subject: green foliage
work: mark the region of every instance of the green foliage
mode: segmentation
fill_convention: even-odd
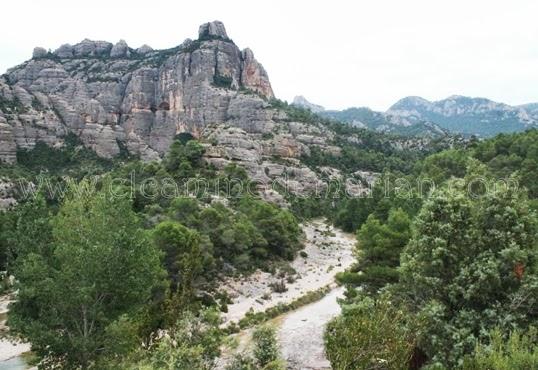
[[[253,358],[247,355],[241,354],[234,356],[233,360],[226,368],[226,370],[286,370],[285,362],[280,359],[279,350],[276,336],[276,332],[273,327],[265,325],[255,329],[252,335],[253,345]]]
[[[369,215],[373,212],[374,204],[375,204],[373,199],[364,197],[356,198],[347,199],[342,205],[336,215],[334,221],[335,225],[342,228],[344,231],[353,232],[357,230],[367,219]]]
[[[33,108],[37,110],[43,110],[44,108],[44,107],[40,101],[34,96],[32,97],[32,101],[31,103]]]
[[[88,368],[95,360],[112,355],[119,355],[120,344],[137,343],[134,338],[125,338],[135,331],[130,329],[134,324],[130,319],[149,300],[152,289],[158,284],[162,276],[158,252],[152,246],[142,229],[129,201],[122,197],[110,197],[105,191],[97,191],[84,182],[79,188],[72,187],[70,194],[50,223],[52,238],[49,245],[25,246],[25,251],[15,260],[18,292],[18,301],[13,304],[10,311],[9,324],[14,332],[31,341],[33,350],[49,364],[58,364],[64,368]],[[106,343],[116,343],[118,346],[106,347]],[[39,241],[46,243],[46,238]]]
[[[520,185],[525,186],[528,190],[530,198],[538,198],[538,183],[536,180],[536,173],[538,173],[538,130],[534,129],[523,133],[509,135],[505,134],[499,135],[492,139],[482,142],[476,146],[472,152],[474,157],[487,165],[490,170],[495,175],[502,178],[507,177],[514,173],[518,174]]]
[[[255,361],[252,357],[244,355],[245,354],[238,354],[233,357],[232,362],[228,365],[226,366],[225,370],[257,370],[257,367]]]
[[[265,367],[269,364],[279,359],[279,350],[277,341],[276,336],[276,332],[274,328],[269,326],[260,326],[254,331],[252,335],[254,346],[253,353],[257,363],[261,368]]]
[[[86,176],[96,175],[109,171],[113,168],[113,162],[109,160],[99,157],[96,153],[89,149],[83,147],[79,139],[73,134],[68,134],[65,139],[65,145],[58,149],[52,148],[43,142],[38,141],[32,150],[19,150],[17,153],[17,160],[18,166],[22,167],[33,173],[37,174],[41,172],[46,172],[53,176],[67,176],[79,180]]]
[[[231,88],[233,80],[232,77],[223,75],[216,73],[213,77],[213,85],[217,87],[224,88],[228,89]]]
[[[1,111],[7,114],[13,114],[26,113],[27,109],[17,96],[13,96],[11,100],[8,99],[2,96],[0,96],[0,111]]]
[[[197,200],[190,198],[177,198],[170,204],[169,213],[171,218],[191,228],[195,228],[210,241],[216,257],[231,262],[242,271],[248,271],[268,261],[293,256],[300,247],[299,237],[300,229],[296,220],[291,213],[259,200],[244,198],[239,201],[236,213],[218,202],[202,210]]]
[[[12,232],[15,227],[15,218],[13,212],[4,212],[0,211],[0,271],[4,271],[7,270],[9,255],[11,247],[10,242],[11,237],[10,233]],[[0,291],[4,291],[1,288]]]
[[[466,151],[460,150],[448,150],[442,152],[430,155],[417,165],[418,169],[420,172],[421,176],[431,180],[435,182],[435,184],[439,184],[453,177],[461,178],[465,177],[469,155]]]
[[[283,314],[297,309],[306,305],[317,301],[324,297],[332,289],[328,286],[326,286],[314,291],[311,291],[287,304],[279,304],[262,312],[257,312],[249,311],[239,322],[239,327],[243,329],[257,325]]]
[[[192,297],[194,280],[203,271],[203,253],[200,246],[200,235],[195,231],[189,229],[178,223],[168,221],[158,224],[153,233],[154,242],[159,249],[164,252],[164,264],[168,272],[168,276],[172,291],[177,292],[181,297],[181,299],[188,299]]]
[[[405,324],[410,321],[408,313],[403,309],[385,299],[374,300],[366,297],[350,306],[346,306],[343,314],[328,323],[325,333],[325,343],[326,353],[333,369],[338,370],[375,369],[408,370],[414,346],[414,340]]]
[[[176,178],[187,178],[193,176],[194,172],[193,168],[199,167],[202,156],[204,152],[204,148],[195,140],[184,142],[177,140],[172,143],[172,144],[168,153],[164,161],[164,166],[166,170]]]
[[[498,327],[505,331],[515,327],[523,329],[538,322],[538,260],[536,250],[537,234],[536,215],[529,212],[527,201],[523,192],[505,189],[489,193],[477,199],[472,199],[454,184],[449,188],[438,189],[427,201],[416,219],[412,237],[401,258],[401,285],[397,290],[406,293],[419,317],[424,318],[425,326],[419,338],[419,345],[434,362],[454,366],[461,363],[463,356],[472,352],[478,339],[484,336],[488,330]]]
[[[400,207],[414,220],[412,236],[401,257],[400,283],[396,283],[398,275],[392,266],[373,264],[362,252],[355,267],[339,275],[339,279],[353,286],[360,286],[369,294],[371,286],[388,284],[385,289],[396,299],[405,301],[421,325],[413,329],[418,335],[418,349],[429,362],[428,368],[453,368],[462,364],[464,356],[472,354],[478,342],[482,342],[485,349],[490,339],[487,331],[497,327],[505,339],[514,328],[524,331],[538,322],[538,281],[536,243],[537,238],[536,215],[533,211],[538,203],[525,197],[525,189],[517,190],[503,186],[494,186],[496,181],[503,179],[512,184],[516,179],[534,198],[535,175],[534,160],[538,158],[535,148],[537,130],[520,134],[504,135],[476,144],[471,149],[446,151],[430,156],[416,164],[408,176],[387,171],[378,181],[371,198],[342,202],[335,221],[349,229],[362,226],[363,246],[370,246],[383,259],[396,262],[396,254],[386,255],[381,247],[391,240],[386,230],[389,214]],[[397,183],[397,176],[413,185],[415,180],[434,180],[437,189],[429,196],[430,185],[399,194],[406,188]],[[346,304],[361,301],[360,290],[349,290]],[[493,368],[490,362],[488,366],[474,364],[475,368]],[[373,214],[364,224],[364,214]],[[365,266],[361,274],[356,273],[361,265]],[[484,184],[490,192],[484,192]]]
[[[40,191],[35,196],[18,206],[14,211],[6,213],[0,213],[0,217],[3,221],[0,227],[0,245],[3,251],[2,256],[4,266],[11,272],[15,267],[17,259],[21,261],[31,253],[35,253],[46,258],[50,258],[53,252],[51,245],[52,239],[52,230],[50,225],[50,221],[52,216],[52,210],[47,204],[45,198]]]
[[[299,240],[300,230],[298,222],[290,212],[279,208],[272,204],[250,198],[243,198],[240,203],[239,208],[260,232],[267,243],[267,248],[269,252],[290,260],[294,257],[301,245]]]
[[[218,312],[213,310],[204,310],[197,316],[187,312],[167,333],[165,336],[158,340],[150,350],[150,358],[138,365],[130,368],[143,370],[147,368],[169,370],[185,369],[208,370],[213,369],[216,358],[220,355],[220,349],[223,339],[223,334],[218,325],[220,321]]]
[[[536,329],[531,329],[528,333],[524,334],[518,331],[513,331],[509,336],[508,340],[504,340],[501,330],[498,329],[491,332],[489,336],[488,344],[480,343],[475,349],[475,353],[465,358],[462,368],[464,370],[480,370],[484,369],[493,370],[519,370],[538,369],[538,338]]]
[[[346,284],[350,287],[360,286],[363,291],[374,294],[388,284],[396,283],[398,280],[398,273],[397,269],[399,265],[400,253],[408,242],[410,235],[410,220],[407,214],[401,209],[395,209],[390,211],[387,223],[383,223],[372,215],[370,215],[357,234],[357,243],[356,252],[358,262],[350,271],[337,275],[339,281]],[[352,296],[353,292],[351,291],[347,293]]]

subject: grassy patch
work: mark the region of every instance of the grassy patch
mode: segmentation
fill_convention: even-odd
[[[257,312],[249,311],[239,322],[239,328],[243,329],[258,325],[262,323],[266,322],[283,314],[297,309],[308,304],[318,301],[328,294],[331,290],[331,286],[326,286],[317,290],[309,292],[287,304],[283,304],[281,303],[262,312]],[[237,332],[237,324],[233,323],[226,328],[230,332]]]

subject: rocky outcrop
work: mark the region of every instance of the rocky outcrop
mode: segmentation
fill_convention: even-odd
[[[64,44],[51,53],[36,47],[32,59],[8,71],[0,80],[0,160],[11,163],[15,162],[17,149],[32,149],[39,140],[55,147],[63,145],[66,134],[75,134],[84,145],[103,157],[111,158],[119,154],[121,147],[145,160],[159,160],[179,133],[188,132],[206,144],[206,161],[220,168],[230,163],[236,163],[244,167],[254,180],[267,183],[273,181],[293,192],[310,191],[324,186],[315,172],[301,164],[299,158],[310,153],[312,147],[338,154],[339,148],[328,144],[334,135],[321,125],[294,122],[282,111],[273,107],[269,101],[274,97],[267,73],[250,49],[240,50],[228,36],[222,22],[214,21],[200,26],[198,40],[185,40],[180,46],[165,50],[153,50],[148,45],[132,50],[123,39],[115,44],[104,41],[85,40],[75,45]],[[281,199],[267,189],[263,193],[281,203]]]
[[[0,81],[0,100],[8,104],[0,104],[4,124],[0,158],[5,161],[13,161],[13,141],[18,148],[31,148],[39,140],[55,145],[59,144],[67,133],[75,133],[85,145],[106,158],[119,154],[119,142],[123,142],[132,153],[148,160],[157,158],[165,153],[176,134],[187,131],[200,138],[214,125],[229,122],[251,132],[270,128],[272,112],[265,112],[266,102],[273,94],[267,74],[248,49],[241,51],[228,37],[223,24],[217,21],[200,25],[198,41],[188,40],[178,47],[166,50],[155,51],[146,45],[134,51],[122,40],[115,44],[104,41],[85,40],[75,45],[64,44],[52,53],[36,47],[32,59],[10,70]],[[9,109],[15,97],[19,110]]]
[[[32,58],[39,58],[46,57],[48,53],[47,50],[41,47],[35,47],[33,51]]]
[[[307,109],[314,113],[317,113],[325,111],[325,109],[323,106],[315,104],[310,102],[303,96],[295,96],[293,100],[292,104],[299,107]]]
[[[241,82],[245,87],[262,95],[270,98],[274,96],[267,74],[262,65],[257,62],[252,51],[247,48],[241,52],[242,64]]]
[[[143,55],[153,51],[153,48],[146,44],[145,44],[140,47],[136,49],[136,53]]]
[[[131,55],[130,54],[129,48],[127,44],[124,40],[121,40],[113,46],[110,52],[110,57],[113,58],[127,58]]]
[[[199,28],[199,39],[220,38],[225,40],[229,39],[226,32],[225,27],[223,23],[219,21],[215,21],[202,24]]]
[[[0,211],[4,211],[13,207],[17,204],[14,194],[14,184],[9,181],[5,179],[0,178]]]

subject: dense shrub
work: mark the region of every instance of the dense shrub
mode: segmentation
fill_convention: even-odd
[[[537,330],[534,328],[524,334],[518,331],[513,331],[506,341],[500,330],[494,330],[489,334],[488,343],[482,343],[476,346],[474,354],[465,358],[462,368],[464,370],[480,370],[484,369],[493,370],[517,370],[538,369],[538,339]]]
[[[409,317],[405,310],[398,307],[386,299],[375,300],[365,297],[352,305],[345,307],[343,314],[330,322],[327,326],[325,334],[325,343],[326,353],[333,369],[338,370],[375,369],[408,370],[414,346],[413,337],[406,326]]]

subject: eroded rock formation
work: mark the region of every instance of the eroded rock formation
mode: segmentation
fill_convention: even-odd
[[[42,48],[35,48],[32,59],[10,70],[0,78],[0,161],[14,163],[17,149],[32,149],[39,140],[51,146],[61,146],[67,134],[76,134],[85,146],[94,150],[98,155],[109,158],[119,155],[121,146],[144,160],[159,160],[166,152],[177,134],[187,131],[207,145],[206,160],[220,167],[232,162],[240,163],[255,179],[266,180],[279,176],[301,191],[319,186],[319,180],[313,172],[300,164],[297,159],[313,146],[338,153],[338,148],[326,145],[332,134],[322,126],[292,122],[282,111],[272,108],[270,101],[274,96],[267,73],[249,49],[240,50],[228,36],[222,22],[214,21],[200,26],[198,40],[185,40],[180,46],[165,50],[154,50],[146,45],[134,50],[122,40],[115,44],[104,41],[85,40],[75,45],[63,45],[53,52],[48,52]],[[273,163],[272,157],[279,157],[280,164]]]

